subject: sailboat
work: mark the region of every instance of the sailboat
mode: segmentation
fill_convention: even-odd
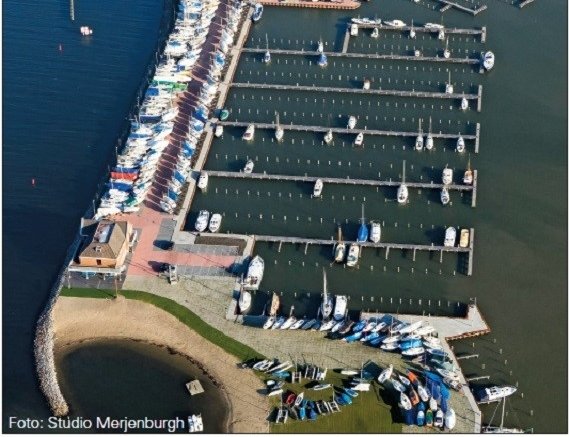
[[[409,34],[409,36],[411,39],[415,39],[416,35],[416,32],[413,25],[413,21],[412,19],[411,28]]]
[[[323,53],[324,51],[324,46],[322,41],[321,38],[318,42],[317,48],[317,52],[319,53]]]
[[[403,204],[407,203],[408,201],[408,188],[406,184],[405,183],[405,159],[403,162],[403,173],[402,182],[397,191],[397,199],[398,203]]]
[[[428,134],[426,138],[426,142],[425,147],[427,150],[432,150],[434,146],[434,140],[432,134],[432,117],[429,117],[429,130]]]
[[[448,48],[448,37],[447,37],[444,51],[443,52],[443,57],[446,59],[450,58],[450,50]]]
[[[472,184],[473,180],[473,171],[471,170],[470,163],[470,156],[469,158],[467,168],[464,174],[463,181],[464,184],[468,184],[468,185]]]
[[[331,141],[332,143],[333,138],[333,134],[331,129],[329,129],[326,134],[325,133],[324,140],[325,144],[330,144]],[[330,119],[331,115],[329,115],[328,118],[328,124],[330,127]]]
[[[361,146],[363,143],[364,136],[362,132],[358,133],[354,142],[354,145],[357,146]]]
[[[267,33],[266,35],[266,45],[267,49],[264,55],[263,59],[263,63],[268,64],[271,62],[271,55],[269,50],[268,39]]]
[[[416,138],[415,145],[415,149],[419,151],[423,149],[423,139],[421,125],[422,119],[419,119],[419,127],[418,134]]]
[[[469,108],[469,103],[464,94],[461,100],[461,107],[460,105],[461,110],[465,111],[466,110]]]
[[[440,198],[443,205],[447,205],[450,201],[450,196],[449,191],[447,187],[443,187],[441,190]]]
[[[240,315],[241,314],[246,314],[249,310],[251,306],[251,293],[243,289],[243,276],[241,277],[240,290],[240,294],[238,302]]]
[[[313,192],[313,197],[317,198],[321,196],[323,188],[323,180],[319,178],[318,178],[315,183],[314,185]]]
[[[323,297],[321,305],[320,310],[323,320],[329,319],[332,313],[333,307],[332,298],[328,295],[327,286],[327,280],[325,271],[323,268]]]
[[[457,139],[457,143],[456,148],[457,152],[461,153],[465,151],[465,141],[463,137],[462,137],[459,132],[459,138]]]
[[[454,90],[454,88],[451,82],[451,74],[449,69],[448,76],[448,81],[445,85],[445,93],[448,94],[453,94]]]
[[[524,433],[524,431],[519,429],[513,428],[503,428],[505,414],[505,410],[506,398],[504,397],[501,402],[502,404],[502,409],[500,425],[499,427],[495,427],[490,425],[482,428],[482,433],[495,433],[499,434],[508,433]],[[446,420],[445,423],[446,425]]]
[[[360,242],[366,242],[368,239],[369,235],[369,231],[367,226],[365,222],[364,211],[364,206],[362,203],[362,213],[361,224],[358,231],[357,241]]]
[[[346,246],[344,242],[342,240],[342,234],[341,227],[342,226],[338,225],[338,241],[335,246],[334,251],[334,261],[340,263],[344,261],[345,256]]]
[[[277,111],[276,114],[276,122],[275,139],[278,141],[282,141],[282,140],[284,136],[284,130],[280,124],[279,119],[279,115]]]

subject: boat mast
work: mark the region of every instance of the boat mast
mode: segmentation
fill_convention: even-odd
[[[266,35],[266,43],[267,51],[269,51],[268,35],[267,33]]]
[[[420,117],[419,122],[419,129],[418,134],[420,135],[422,134],[421,123],[422,123],[422,119]]]
[[[277,112],[275,112],[276,116],[276,120],[277,130],[280,126],[279,119],[279,113]]]
[[[362,226],[365,222],[364,211],[364,205],[362,202],[362,216],[361,220]]]
[[[432,123],[432,118],[430,115],[429,120],[429,136],[431,135]]]
[[[405,182],[405,166],[406,162],[407,161],[403,160],[403,167],[402,180],[402,184],[406,183]]]
[[[324,267],[323,270],[323,307],[325,304],[326,306],[328,301],[327,288],[327,279]]]
[[[504,397],[503,400],[502,412],[500,425],[499,430],[501,431],[503,428],[505,412],[505,409],[506,397]]]

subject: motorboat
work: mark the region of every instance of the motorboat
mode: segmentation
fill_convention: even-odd
[[[437,427],[442,428],[444,424],[444,414],[442,410],[443,409],[440,409],[436,412],[434,421],[433,426]]]
[[[222,109],[219,114],[219,119],[222,121],[226,121],[229,116],[229,111],[226,109]]]
[[[284,130],[282,126],[280,124],[279,115],[280,114],[276,113],[276,120],[275,139],[279,142],[283,140],[284,136]]]
[[[249,159],[246,163],[243,169],[243,172],[247,174],[251,174],[252,173],[254,168],[254,164],[253,160]]]
[[[412,323],[398,330],[398,331],[400,335],[409,334],[413,333],[421,327],[423,323],[422,321],[419,321]]]
[[[342,263],[344,260],[346,252],[346,246],[344,242],[340,241],[335,245],[334,252],[334,260],[335,262]]]
[[[364,211],[364,206],[362,203],[362,214],[361,223],[359,229],[358,228],[357,242],[361,243],[362,242],[366,242],[368,239],[369,235],[369,231],[367,226],[365,222]]]
[[[284,324],[287,319],[287,318],[283,316],[279,316],[274,323],[271,328],[273,330],[280,329],[280,327]],[[283,370],[284,372],[284,368],[279,370]]]
[[[371,221],[370,220],[370,225],[371,231],[369,236],[369,240],[374,243],[379,243],[381,239],[381,226],[379,222]]]
[[[454,92],[454,88],[452,83],[451,82],[451,74],[449,70],[448,81],[445,85],[445,93],[448,94],[453,94]]]
[[[379,383],[383,383],[387,380],[390,379],[393,373],[393,365],[391,364],[390,363],[389,367],[385,368],[380,374],[377,379],[377,380]]]
[[[290,326],[291,331],[292,330],[297,330],[301,328],[307,320],[305,319],[299,319],[294,323]]]
[[[318,63],[318,66],[322,67],[326,67],[328,64],[327,57],[324,53],[320,53],[317,63]]]
[[[400,393],[400,402],[402,407],[406,410],[410,410],[412,409],[412,405],[410,400],[408,396],[404,393],[402,393],[404,392]]]
[[[442,41],[443,40],[444,40],[446,35],[445,34],[444,28],[441,28],[438,32],[438,39]]]
[[[291,328],[293,324],[295,324],[297,321],[296,317],[291,315],[282,325],[280,328],[281,330],[285,330]]]
[[[246,277],[243,282],[244,289],[249,290],[258,290],[263,277],[264,271],[264,260],[258,255],[253,258],[248,267],[247,273]]]
[[[351,244],[349,248],[348,253],[346,264],[349,267],[353,267],[357,264],[359,259],[360,249],[359,245],[355,244]]]
[[[397,199],[398,203],[403,204],[407,203],[408,201],[408,188],[406,184],[405,183],[405,161],[403,161],[403,173],[402,182],[397,191]]]
[[[402,351],[401,354],[405,356],[416,356],[425,353],[425,349],[422,347],[413,347]]]
[[[427,402],[429,399],[429,394],[425,387],[419,383],[417,383],[416,386],[417,391],[419,396],[423,402]]]
[[[434,23],[429,23],[431,22],[427,23],[424,26],[425,29],[435,30],[439,30],[444,29],[444,26],[442,24]]]
[[[201,210],[195,223],[195,228],[198,232],[202,232],[205,231],[208,225],[209,221],[210,215],[209,211],[205,210]]]
[[[197,186],[202,190],[206,190],[208,185],[208,179],[209,181],[208,173],[204,171],[205,172],[201,172],[198,181]]]
[[[465,151],[465,142],[464,138],[460,135],[458,136],[456,148],[457,152],[461,153]]]
[[[319,53],[323,53],[324,51],[324,46],[322,40],[319,40],[318,43],[317,48],[317,52]]]
[[[369,79],[364,79],[363,84],[363,90],[369,90],[371,85],[371,83]]]
[[[264,54],[263,59],[263,63],[265,64],[269,64],[271,61],[271,54],[269,50],[267,50]]]
[[[448,185],[452,184],[453,180],[453,170],[449,168],[448,167],[448,163],[443,170],[442,173],[442,182],[444,185]]]
[[[402,383],[395,379],[392,379],[390,380],[393,387],[393,388],[399,392],[404,393],[406,390],[406,388]]]
[[[275,322],[277,317],[271,316],[267,318],[263,326],[263,329],[267,329],[271,328],[271,327]]]
[[[454,247],[456,238],[456,229],[453,227],[448,227],[445,232],[444,246],[447,247]]]
[[[491,387],[485,388],[475,393],[478,401],[483,403],[499,401],[502,399],[511,395],[517,391],[517,388],[514,386],[493,386]]]
[[[349,116],[347,127],[349,129],[354,129],[356,125],[357,120],[355,116]]]
[[[354,141],[354,145],[357,146],[361,146],[363,143],[364,136],[362,132],[358,133]]]
[[[413,55],[416,57],[421,57],[422,55],[421,51],[419,49],[415,49],[413,52]]]
[[[397,19],[393,20],[391,20],[383,21],[383,24],[387,25],[387,26],[399,28],[406,26],[406,23],[401,20]]]
[[[254,124],[249,124],[246,129],[245,133],[243,134],[242,139],[246,141],[250,141],[254,138],[255,128]]]
[[[338,321],[342,320],[346,317],[347,311],[347,297],[343,295],[337,295],[335,298],[335,304],[333,316],[334,320]]]
[[[352,36],[354,37],[358,35],[358,29],[359,29],[357,24],[353,23],[350,26],[350,36]]]
[[[320,313],[323,319],[324,320],[328,320],[332,314],[333,306],[332,297],[328,295],[327,286],[327,280],[325,271],[323,268],[323,295],[322,302],[320,306]]]
[[[320,331],[327,331],[331,329],[337,322],[333,319],[331,319],[321,324],[319,328],[317,329]]]
[[[451,408],[449,408],[445,414],[444,417],[444,425],[448,430],[452,430],[455,427],[456,423],[456,416],[455,411]]]
[[[221,125],[217,124],[215,129],[214,134],[216,138],[222,137],[224,129],[223,125]]]
[[[469,246],[470,238],[470,234],[468,229],[464,228],[465,229],[461,229],[460,234],[459,247],[466,248]]]
[[[328,130],[324,137],[324,141],[327,145],[328,144],[333,140],[333,134],[331,130]]]
[[[493,68],[495,61],[495,56],[493,52],[490,51],[481,53],[481,61],[483,66],[486,70],[490,70]]]
[[[406,386],[409,387],[411,383],[409,379],[403,375],[402,374],[398,374],[397,376],[402,383]]]
[[[263,12],[264,8],[262,4],[258,3],[257,2],[254,6],[254,11],[252,15],[252,20],[253,22],[257,22],[261,19]]]
[[[461,100],[460,109],[464,111],[466,111],[469,107],[469,103],[464,94]]]
[[[209,222],[209,228],[210,232],[215,233],[219,231],[221,224],[222,218],[221,214],[217,213],[214,214],[213,213]]]
[[[379,34],[379,28],[375,27],[372,31],[370,36],[372,37],[370,38],[378,38]]]
[[[323,183],[322,179],[318,178],[315,183],[314,185],[313,192],[313,197],[317,197],[316,198],[321,196],[323,188]]]

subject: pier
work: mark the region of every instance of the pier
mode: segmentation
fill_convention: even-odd
[[[409,31],[413,28],[418,33],[438,33],[439,29],[427,28],[415,25],[411,26],[406,25],[399,27],[388,26],[383,24],[365,23],[363,24],[357,24],[359,29],[372,29],[377,28],[381,30],[405,31]],[[444,27],[445,34],[469,35],[476,36],[480,36],[481,42],[485,42],[486,38],[486,26],[480,29],[450,28]],[[436,0],[439,1],[448,1],[446,0]]]
[[[455,64],[463,64],[476,65],[480,63],[479,58],[447,58],[436,56],[421,56],[407,55],[385,54],[347,53],[347,40],[349,43],[349,32],[347,32],[347,38],[345,38],[343,47],[341,52],[324,52],[325,56],[332,57],[359,58],[365,59],[384,60],[417,61],[421,62],[443,62]],[[312,56],[317,57],[321,54],[315,51],[300,50],[270,49],[271,54],[297,56]],[[255,53],[264,54],[267,50],[262,48],[244,48],[240,51],[244,53]]]
[[[398,187],[402,183],[399,181],[388,181],[344,178],[340,178],[293,175],[281,175],[261,173],[250,173],[223,171],[206,171],[210,177],[229,178],[259,180],[288,181],[314,183],[320,178],[326,184],[336,184],[366,186],[387,187]],[[442,189],[444,186],[450,190],[463,191],[471,191],[475,193],[477,189],[476,180],[473,178],[473,185],[464,185],[454,184],[450,185],[438,184],[432,182],[428,183],[408,182],[405,183],[408,187],[422,189]],[[472,205],[475,206],[475,200]],[[474,193],[472,198],[475,199]]]
[[[361,88],[347,88],[331,87],[311,86],[295,85],[273,84],[251,83],[241,83],[237,82],[232,84],[233,87],[240,88],[278,90],[305,91],[315,92],[346,93],[387,96],[426,98],[452,99],[459,100],[463,97],[469,100],[477,100],[477,107],[479,113],[481,108],[481,101],[482,87],[480,84],[477,94],[454,93],[450,94],[442,92],[411,91],[401,90],[394,90],[372,89],[365,90]]]
[[[477,8],[470,8],[448,0],[435,0],[444,5],[439,9],[443,12],[452,7],[463,12],[469,13],[474,16],[487,9],[487,5],[483,5]]]
[[[405,137],[410,137],[414,138],[418,135],[416,131],[409,132],[384,130],[360,129],[354,129],[331,127],[300,125],[287,125],[281,124],[285,130],[311,132],[326,132],[331,131],[338,134],[354,134],[362,133],[366,135],[388,136]],[[256,129],[275,129],[275,123],[256,123],[232,121],[219,121],[215,123],[225,126],[246,128],[250,124],[254,124]],[[475,140],[477,145],[480,131],[479,124],[477,122],[476,135],[441,133],[432,133],[432,138],[449,139],[457,139],[462,136],[463,140]],[[479,152],[476,146],[475,153]]]
[[[360,7],[360,2],[352,0],[320,1],[285,0],[287,1],[277,0],[259,0],[258,2],[266,6],[294,7],[305,8],[330,9],[341,10],[353,10]]]

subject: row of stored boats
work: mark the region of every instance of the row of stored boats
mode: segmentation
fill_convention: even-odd
[[[117,163],[110,173],[110,178],[95,215],[100,218],[120,212],[136,212],[156,182],[155,178],[163,152],[168,147],[170,138],[179,109],[174,103],[179,93],[184,92],[191,77],[192,71],[200,56],[211,24],[219,5],[219,0],[196,1],[184,0],[178,3],[177,19],[165,45],[164,56],[157,66],[150,85],[145,94],[121,154],[117,156]],[[203,116],[207,117],[207,107],[214,98],[222,69],[225,64],[225,54],[231,45],[243,10],[242,2],[235,2],[227,6],[226,25],[221,33],[220,43],[210,67],[207,80],[202,87],[195,113],[190,117],[188,130],[174,164],[167,163],[172,175],[170,180],[161,184],[161,190],[166,191],[159,203],[162,210],[172,213],[177,204],[180,193],[190,174],[190,162],[205,126]]]

